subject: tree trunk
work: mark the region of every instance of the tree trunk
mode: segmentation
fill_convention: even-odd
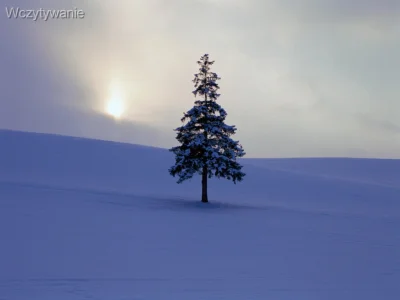
[[[206,164],[203,168],[202,177],[202,200],[201,200],[203,203],[207,203],[208,201],[207,185],[208,173],[207,166]],[[204,131],[205,142],[207,143],[207,133],[208,132]],[[207,82],[207,72],[206,72],[204,80],[206,86]],[[207,101],[207,92],[205,95],[205,101]]]
[[[207,172],[208,174],[207,166],[205,166],[203,167],[202,178],[202,198],[201,202],[206,203],[208,202],[207,183],[207,178],[208,180]]]

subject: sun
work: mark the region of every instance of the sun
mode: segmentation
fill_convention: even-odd
[[[122,115],[124,111],[124,109],[123,104],[121,99],[110,99],[107,103],[106,110],[107,114],[108,114],[112,116],[117,119],[119,119]]]
[[[111,82],[113,83],[110,85],[109,96],[109,97],[105,104],[105,112],[116,119],[120,119],[124,113],[125,111],[124,99],[121,86],[115,82]]]

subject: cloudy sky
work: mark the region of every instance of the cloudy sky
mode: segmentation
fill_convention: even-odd
[[[208,53],[215,62],[213,70],[222,77],[219,102],[228,112],[227,124],[239,127],[236,137],[242,143],[249,157],[290,157],[331,156],[400,158],[400,1],[394,0],[138,0],[2,0],[2,11],[0,15],[0,128],[64,134],[166,147],[175,145],[175,134],[172,129],[180,125],[180,117],[194,104],[192,76],[198,69],[196,62],[202,54]],[[86,13],[83,19],[61,19],[37,20],[8,18],[6,8],[27,9],[81,9]],[[110,102],[124,111],[118,121],[106,113]]]

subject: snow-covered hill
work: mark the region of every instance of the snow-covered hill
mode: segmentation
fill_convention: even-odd
[[[400,299],[400,160],[352,159],[244,159],[245,182],[235,185],[228,181],[211,180],[209,205],[200,203],[200,178],[196,177],[190,182],[178,185],[166,170],[173,164],[173,156],[167,150],[142,146],[51,135],[6,131],[0,131],[0,299],[55,300],[99,299],[103,300],[162,299],[180,300],[239,299],[292,299],[296,300],[331,299]]]

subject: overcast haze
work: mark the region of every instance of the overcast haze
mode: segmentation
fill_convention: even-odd
[[[239,127],[235,137],[242,143],[249,157],[299,157],[308,156],[386,157],[400,158],[400,0],[301,0],[244,0],[169,0],[110,0],[94,1],[29,0],[19,1],[3,0],[0,21],[0,128],[63,134],[168,147],[176,144],[173,128],[179,126],[182,114],[194,104],[192,76],[198,69],[196,62],[202,54],[208,53],[215,63],[212,69],[222,77],[219,102],[228,112],[227,123]],[[69,9],[73,7],[85,10],[85,19],[57,19],[44,20],[7,19],[5,6],[26,9]],[[115,120],[104,112],[111,97],[118,97],[126,108],[120,120]]]

